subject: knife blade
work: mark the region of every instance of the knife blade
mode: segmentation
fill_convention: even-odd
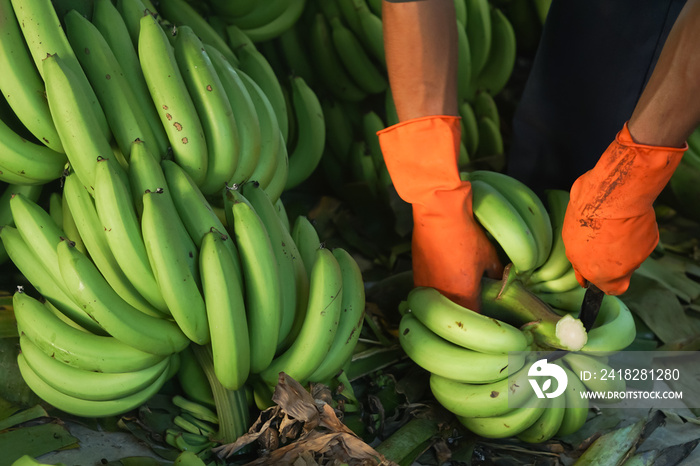
[[[592,328],[597,316],[604,297],[605,293],[592,283],[589,283],[582,302],[579,314],[579,318],[584,326],[585,330],[588,332]]]

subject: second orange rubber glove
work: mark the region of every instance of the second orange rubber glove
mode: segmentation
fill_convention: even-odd
[[[680,148],[652,146],[634,143],[626,124],[600,158],[595,167],[578,178],[572,186],[570,200],[565,217],[562,233],[568,257],[574,267],[577,279],[582,286],[587,286],[587,282],[593,283],[607,294],[618,295],[627,290],[632,274],[651,253],[658,243],[659,235],[653,203],[670,179],[687,147]]]
[[[382,151],[391,178],[399,196],[412,205],[414,223],[412,241],[412,258],[414,282],[415,286],[428,286],[436,288],[452,300],[477,312],[480,307],[480,282],[484,273],[493,278],[501,277],[502,268],[494,248],[472,216],[472,194],[470,182],[460,180],[457,163],[461,128],[459,117],[449,116],[428,116],[405,121],[392,126],[378,133]]]

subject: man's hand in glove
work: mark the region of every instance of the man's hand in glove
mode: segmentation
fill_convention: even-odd
[[[685,140],[700,122],[700,55],[696,46],[700,41],[700,0],[688,0],[669,34],[654,70],[629,120],[592,169],[574,182],[562,232],[568,256],[574,267],[579,283],[584,287],[589,281],[608,294],[618,295],[627,290],[632,274],[655,248],[659,238],[653,203],[668,182],[687,147]]]

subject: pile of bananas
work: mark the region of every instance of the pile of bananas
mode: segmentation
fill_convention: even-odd
[[[404,350],[415,363],[431,373],[430,386],[437,401],[456,415],[461,423],[476,434],[491,438],[517,437],[523,441],[536,443],[575,432],[587,419],[589,401],[579,394],[586,390],[601,391],[624,390],[624,383],[619,380],[581,380],[580,372],[610,369],[605,356],[624,349],[634,340],[636,333],[633,317],[626,305],[616,296],[606,296],[593,328],[587,333],[577,318],[585,290],[575,281],[564,287],[561,277],[570,273],[571,265],[566,258],[561,240],[561,226],[568,199],[568,192],[555,190],[549,192],[547,207],[526,185],[504,174],[477,170],[462,175],[472,183],[474,214],[501,252],[507,270],[502,280],[484,278],[482,285],[482,309],[480,314],[456,304],[433,288],[419,287],[411,291],[403,305],[398,338]],[[526,380],[535,355],[548,353],[556,349],[570,351],[554,362],[567,374],[568,384],[563,395],[553,398],[538,398]]]
[[[325,249],[309,219],[300,215],[291,226],[280,195],[309,176],[319,162],[326,141],[323,115],[316,93],[298,76],[289,79],[289,103],[277,75],[242,27],[227,25],[226,41],[183,0],[160,0],[157,10],[149,0],[96,0],[89,12],[70,9],[63,16],[50,0],[30,2],[2,0],[1,88],[8,101],[7,124],[0,124],[0,180],[8,184],[0,201],[3,226],[0,235],[5,252],[43,300],[19,290],[13,300],[22,351],[17,359],[24,379],[40,397],[63,411],[88,417],[122,413],[140,405],[177,374],[180,380],[204,375],[210,391],[202,390],[203,381],[181,384],[218,403],[222,392],[244,393],[255,385],[258,404],[267,403],[281,371],[301,382],[329,382],[348,361],[359,336],[364,310],[364,286],[359,266],[345,249]],[[37,202],[43,187],[60,178],[63,185],[51,194],[48,211]],[[238,421],[235,434],[243,434],[248,426]],[[192,351],[201,370],[192,372]],[[247,412],[247,403],[238,403],[237,410]]]

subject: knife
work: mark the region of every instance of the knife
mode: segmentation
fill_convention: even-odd
[[[605,293],[592,283],[589,283],[582,302],[579,314],[579,318],[584,326],[586,332],[590,331],[596,319],[603,299],[605,295]]]

